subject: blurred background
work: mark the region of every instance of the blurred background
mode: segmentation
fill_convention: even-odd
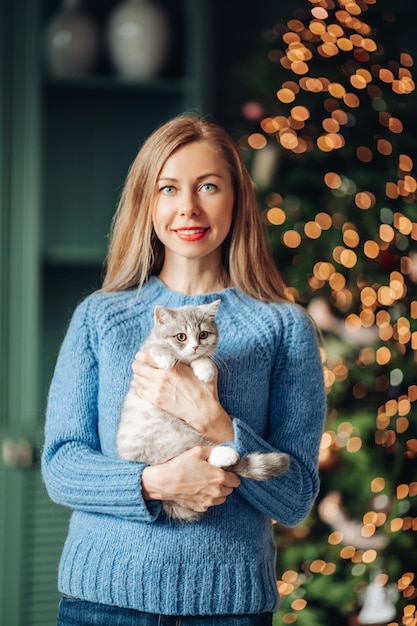
[[[39,475],[39,454],[42,446],[45,400],[59,346],[75,304],[100,285],[110,225],[130,162],[151,129],[182,111],[198,110],[224,125],[240,146],[257,188],[260,209],[273,253],[287,282],[289,296],[309,310],[323,334],[322,351],[329,410],[320,456],[322,487],[317,505],[307,520],[294,530],[275,526],[278,549],[277,582],[282,602],[274,623],[304,626],[417,625],[417,418],[417,306],[416,97],[414,73],[416,7],[413,0],[256,0],[18,0],[0,4],[0,401],[0,624],[6,626],[53,626],[57,608],[56,570],[70,512],[49,502]]]

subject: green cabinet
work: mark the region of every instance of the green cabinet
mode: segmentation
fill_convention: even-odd
[[[58,350],[71,314],[78,301],[99,286],[110,224],[129,165],[143,140],[153,128],[172,116],[186,110],[197,109],[205,113],[211,110],[211,45],[214,4],[208,0],[161,0],[173,17],[173,25],[179,46],[168,73],[145,83],[125,82],[106,69],[95,74],[69,79],[49,78],[42,62],[42,37],[45,21],[60,5],[54,0],[17,0],[0,4],[0,377],[0,622],[6,626],[51,626],[55,623],[57,602],[56,575],[59,556],[68,521],[68,511],[49,502],[40,478],[39,457],[42,445],[45,401],[48,387]],[[117,0],[89,1],[85,6],[100,7],[101,15],[117,4]]]

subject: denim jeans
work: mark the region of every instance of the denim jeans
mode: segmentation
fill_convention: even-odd
[[[195,616],[167,616],[140,612],[135,610],[93,603],[73,598],[62,597],[59,607],[57,626],[180,626],[272,626],[272,614],[249,615]]]

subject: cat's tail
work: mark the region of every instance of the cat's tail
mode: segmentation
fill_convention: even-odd
[[[255,452],[250,454],[240,457],[238,461],[227,469],[242,477],[260,481],[266,480],[270,478],[279,476],[288,470],[290,462],[289,456],[284,453],[275,452],[269,453],[259,453]]]

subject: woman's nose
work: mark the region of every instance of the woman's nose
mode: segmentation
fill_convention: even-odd
[[[180,200],[180,207],[178,210],[178,215],[185,217],[189,217],[193,215],[198,215],[200,211],[199,210],[198,204],[196,199],[192,193],[184,194]]]
[[[198,209],[196,206],[188,205],[181,208],[180,208],[178,212],[180,216],[185,217],[190,217],[194,215],[198,215],[199,213]]]

